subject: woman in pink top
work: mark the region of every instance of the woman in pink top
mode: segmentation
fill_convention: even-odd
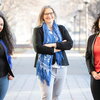
[[[94,34],[89,37],[87,45],[86,54],[86,62],[88,69],[89,72],[91,76],[91,90],[94,100],[100,100],[100,14],[99,14],[95,22],[94,23],[93,27],[92,28]]]

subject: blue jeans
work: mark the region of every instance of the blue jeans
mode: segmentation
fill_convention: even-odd
[[[47,86],[46,82],[42,83],[39,79],[39,83],[41,91],[42,96],[42,100],[59,100],[59,98],[63,88],[65,80],[66,80],[66,76],[67,72],[66,74],[67,70],[67,67],[63,67],[65,68],[53,68],[52,70],[51,81],[50,86]]]
[[[5,76],[0,78],[0,100],[3,100],[5,96],[8,89],[9,82],[8,77],[8,75]]]

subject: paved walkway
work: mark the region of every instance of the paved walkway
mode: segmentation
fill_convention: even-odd
[[[34,62],[35,54],[34,50],[30,49],[26,49],[21,51],[23,52],[20,54],[15,54],[13,60],[13,71],[15,75],[15,79],[12,81],[10,81],[10,84],[8,92],[6,96],[5,100],[41,100],[40,97],[40,93],[39,88],[37,83],[37,79],[35,73],[35,68],[33,66]],[[89,83],[90,79],[89,78],[89,74],[88,74],[85,62],[84,57],[77,52],[72,50],[65,53],[67,53],[70,65],[68,68],[68,72],[65,85],[62,93],[61,98],[60,100],[93,100],[91,95]]]

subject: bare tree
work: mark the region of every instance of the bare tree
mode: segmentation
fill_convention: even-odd
[[[90,4],[89,8],[89,12],[90,16],[92,16],[94,18],[98,17],[97,16],[100,12],[100,1],[97,1],[95,2],[91,4]]]

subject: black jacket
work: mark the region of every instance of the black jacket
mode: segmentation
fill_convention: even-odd
[[[4,51],[4,55],[0,56],[3,57],[3,61],[4,59],[3,63],[0,64],[1,68],[1,71],[0,69],[1,72],[0,71],[1,74],[0,78],[1,77],[4,75],[9,73],[10,75],[14,77],[14,75],[11,69],[12,64],[11,60],[11,56],[9,55],[7,51],[6,46],[4,43],[4,41],[3,43],[1,39],[0,42],[0,44],[2,48],[0,48],[1,52],[2,51],[1,53],[3,54]],[[1,64],[5,63],[7,65],[4,66]],[[2,49],[3,50],[1,50],[1,49]],[[2,58],[1,57],[1,59],[2,59]],[[3,67],[3,68],[2,69],[2,67]]]
[[[91,74],[92,71],[95,71],[94,62],[94,58],[93,49],[95,40],[98,35],[99,34],[94,34],[90,36],[87,43],[87,47],[85,56],[86,60],[87,67],[90,74]]]
[[[33,45],[34,49],[36,52],[35,64],[34,67],[36,67],[36,64],[38,57],[39,52],[41,54],[45,54],[54,55],[52,64],[56,63],[55,62],[55,57],[54,48],[50,47],[43,46],[43,39],[44,37],[43,34],[44,36],[43,32],[43,28],[41,27],[36,27],[35,29],[34,27],[33,40]],[[72,48],[73,42],[68,32],[64,26],[60,25],[59,24],[59,28],[62,35],[63,40],[67,40],[67,42],[62,42],[58,43],[57,41],[56,45],[57,43],[57,47],[55,48],[62,50],[62,51],[64,58],[62,61],[62,65],[64,66],[69,65],[66,55],[64,50],[70,50]]]

